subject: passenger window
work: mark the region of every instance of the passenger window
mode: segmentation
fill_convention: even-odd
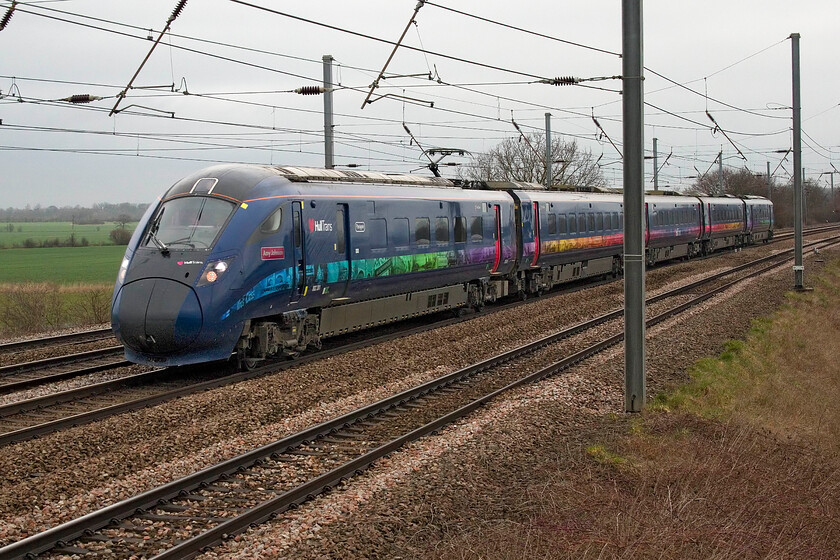
[[[558,217],[558,231],[561,235],[563,234],[567,234],[567,216],[564,214],[559,214]]]
[[[578,230],[580,233],[584,233],[587,231],[586,226],[586,215],[582,213],[583,214],[578,214],[578,220],[577,218],[578,226]]]
[[[466,232],[466,217],[455,217],[454,222],[454,239],[455,243],[462,243],[466,242],[467,235]]]
[[[428,245],[430,242],[430,218],[415,218],[415,242],[419,245]]]
[[[391,235],[392,243],[397,247],[405,247],[409,245],[409,220],[406,218],[395,218],[392,223],[392,230]]]
[[[556,218],[555,214],[548,214],[548,233],[551,235],[555,235],[557,230],[556,223]]]
[[[604,231],[603,215],[600,211],[596,215],[596,231]]]
[[[387,224],[385,219],[378,218],[368,220],[367,230],[369,235],[369,244],[371,249],[382,249],[388,247],[387,236]]]
[[[280,228],[282,220],[282,208],[278,208],[260,225],[260,232],[265,234],[276,233]]]
[[[478,243],[483,241],[483,222],[482,217],[478,216],[479,217],[472,217],[470,221],[470,238],[471,242]]]
[[[337,240],[335,248],[337,253],[344,254],[346,250],[345,233],[345,229],[344,225],[345,221],[343,208],[336,211],[336,236]]]
[[[618,230],[620,229],[619,220],[619,216],[617,212],[613,212],[612,215],[612,229],[614,230]]]
[[[588,218],[588,221],[589,231],[593,232],[596,231],[595,224],[595,216],[592,212],[587,214]]]
[[[449,231],[449,221],[448,217],[437,217],[435,224],[435,241],[442,243],[448,243],[450,238]]]
[[[572,234],[578,233],[577,232],[576,214],[572,213],[570,214],[569,215],[569,233]]]

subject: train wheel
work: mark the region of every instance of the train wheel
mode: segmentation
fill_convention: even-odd
[[[238,371],[251,371],[257,368],[263,360],[256,358],[252,358],[239,353],[237,356]]]

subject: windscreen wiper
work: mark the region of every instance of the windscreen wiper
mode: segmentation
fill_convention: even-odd
[[[156,237],[156,233],[159,227],[162,216],[166,208],[163,208],[156,218],[149,231],[148,240],[152,241],[155,246],[165,255],[169,253],[169,248],[162,242]]]

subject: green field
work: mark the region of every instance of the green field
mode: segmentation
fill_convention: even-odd
[[[0,284],[36,282],[48,282],[62,285],[83,284],[113,284],[126,248],[122,246],[107,245],[103,246],[18,249],[0,249]]]
[[[81,225],[68,222],[11,222],[13,231],[8,231],[8,223],[0,223],[0,247],[11,248],[16,244],[22,246],[28,238],[40,243],[47,240],[58,239],[63,242],[69,238],[74,233],[78,244],[82,238],[87,239],[88,243],[96,245],[112,243],[109,237],[111,230],[116,229],[119,225],[113,222],[97,225]],[[133,231],[137,223],[128,223],[125,228]]]

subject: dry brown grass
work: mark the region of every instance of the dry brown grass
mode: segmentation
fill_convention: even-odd
[[[112,286],[96,284],[77,284],[65,286],[51,283],[24,283],[22,284],[0,284],[0,336],[11,336],[35,333],[59,328],[97,324],[109,321]]]

